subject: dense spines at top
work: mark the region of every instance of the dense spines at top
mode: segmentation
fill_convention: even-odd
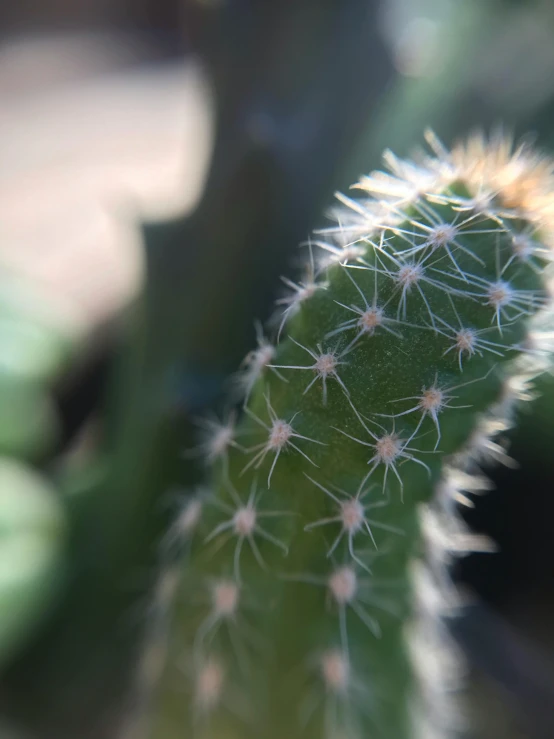
[[[168,664],[154,720],[154,737],[196,736],[217,739],[303,737],[307,739],[372,737],[398,739],[410,736],[408,702],[411,674],[402,637],[403,624],[410,612],[409,565],[420,549],[419,503],[429,501],[441,475],[444,460],[467,446],[488,410],[501,401],[516,358],[526,349],[531,318],[550,304],[544,268],[548,260],[550,166],[519,149],[512,156],[499,139],[474,162],[475,143],[414,165],[387,156],[394,175],[374,175],[359,184],[367,193],[360,202],[344,198],[335,226],[318,233],[317,243],[306,247],[309,257],[306,275],[288,285],[275,326],[275,342],[258,332],[258,346],[247,358],[239,378],[246,395],[240,421],[230,417],[208,428],[199,448],[211,465],[212,489],[208,496],[183,513],[183,539],[192,542],[183,562],[181,582],[173,612]],[[517,182],[523,194],[517,202]]]

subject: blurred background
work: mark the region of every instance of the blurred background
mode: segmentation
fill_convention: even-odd
[[[447,145],[474,129],[499,126],[554,152],[554,4],[547,0],[57,0],[0,3],[0,498],[0,737],[8,739],[116,739],[133,708],[128,693],[156,569],[157,544],[170,515],[167,493],[197,481],[179,453],[190,435],[189,419],[219,399],[225,380],[254,341],[253,317],[268,317],[281,274],[299,259],[298,245],[323,218],[336,190],[345,190],[361,174],[379,166],[384,147],[404,157],[420,145],[429,125]],[[539,383],[543,398],[522,409],[519,429],[507,432],[517,467],[488,469],[498,488],[476,500],[467,522],[498,541],[499,554],[470,556],[456,568],[456,576],[479,595],[455,630],[473,668],[473,705],[484,737],[554,737],[554,471],[550,451],[554,442],[554,381],[548,375]]]

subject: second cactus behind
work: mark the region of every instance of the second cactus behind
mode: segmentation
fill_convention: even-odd
[[[310,248],[306,274],[297,282],[288,281],[271,342],[261,334],[239,377],[246,398],[238,422],[232,413],[220,421],[208,421],[199,449],[210,467],[210,494],[187,499],[167,540],[181,546],[182,560],[164,579],[157,599],[169,631],[152,645],[155,652],[165,646],[166,662],[154,704],[149,737],[160,739],[195,736],[199,739],[363,739],[404,739],[412,735],[410,701],[416,687],[403,633],[415,596],[425,599],[425,592],[411,592],[411,564],[422,552],[420,505],[430,501],[444,470],[445,459],[482,453],[491,443],[483,421],[491,408],[507,410],[519,357],[532,353],[530,319],[550,304],[545,274],[553,223],[550,163],[499,138],[489,142],[476,138],[448,153],[433,138],[434,154],[415,164],[386,155],[391,174],[377,173],[360,181],[361,199],[342,198],[334,226],[320,233]],[[437,562],[456,541],[438,543]]]

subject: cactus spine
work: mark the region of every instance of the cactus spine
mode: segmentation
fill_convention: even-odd
[[[184,550],[171,616],[167,654],[149,735],[154,739],[194,736],[207,739],[356,738],[402,739],[413,735],[413,718],[408,709],[414,681],[403,636],[405,623],[417,607],[432,616],[442,609],[433,600],[439,589],[420,566],[412,583],[413,564],[425,549],[430,563],[445,571],[447,556],[462,550],[463,533],[445,536],[439,521],[459,492],[453,472],[445,479],[445,461],[486,451],[498,424],[491,421],[490,411],[506,413],[522,358],[531,356],[531,318],[550,304],[545,275],[552,226],[551,165],[523,147],[514,151],[504,139],[475,139],[448,152],[430,136],[434,152],[416,164],[385,155],[391,174],[378,173],[361,180],[362,200],[341,199],[334,226],[318,233],[310,248],[306,276],[298,283],[289,282],[275,329],[275,344],[258,335],[258,346],[247,358],[239,378],[246,395],[240,421],[231,416],[208,427],[200,448],[210,466],[211,494],[188,502],[175,526]],[[431,501],[440,481],[440,510],[420,508]]]

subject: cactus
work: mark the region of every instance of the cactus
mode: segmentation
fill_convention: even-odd
[[[415,734],[414,694],[443,702],[436,716],[443,737],[456,728],[454,710],[446,699],[441,653],[446,641],[437,618],[450,603],[447,558],[477,545],[452,518],[454,499],[479,486],[479,479],[452,470],[501,448],[492,440],[521,391],[522,371],[533,374],[532,318],[549,307],[546,273],[552,216],[551,164],[523,146],[514,150],[504,138],[473,138],[449,152],[429,134],[434,153],[413,164],[386,154],[390,174],[377,173],[360,180],[361,200],[340,196],[341,206],[332,213],[336,223],[308,244],[307,272],[281,299],[272,342],[259,333],[257,348],[247,356],[237,382],[245,396],[240,421],[233,414],[203,422],[203,436],[193,454],[203,455],[209,469],[210,493],[188,497],[164,542],[182,558],[165,568],[155,600],[158,622],[141,677],[155,677],[153,657],[167,656],[153,706],[148,735],[154,739],[190,736],[218,739],[300,737],[401,739]],[[417,615],[428,640],[423,645],[411,631],[406,649],[405,624]]]

